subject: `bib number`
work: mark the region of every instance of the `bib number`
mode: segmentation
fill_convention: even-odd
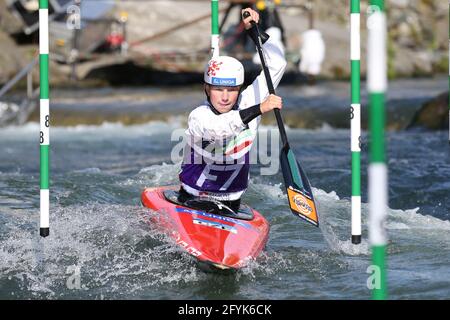
[[[206,165],[202,173],[196,183],[197,187],[202,187],[206,180],[221,182],[216,180],[220,177],[211,173],[211,171],[231,172],[229,178],[225,182],[219,189],[221,191],[226,191],[236,178],[241,170],[243,166],[242,164],[235,164],[233,165],[220,166],[216,165]],[[223,176],[225,175],[221,175],[221,177]]]

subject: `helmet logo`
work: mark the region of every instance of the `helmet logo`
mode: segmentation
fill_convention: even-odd
[[[224,86],[236,86],[236,79],[234,78],[220,78],[212,77],[212,83],[213,85]]]
[[[212,60],[214,61],[210,61],[207,72],[208,76],[214,76],[216,75],[216,71],[220,70],[220,65],[224,64],[222,63],[224,62],[219,62]]]

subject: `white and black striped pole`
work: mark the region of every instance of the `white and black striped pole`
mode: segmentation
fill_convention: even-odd
[[[216,57],[219,56],[219,5],[218,0],[211,0],[211,49],[212,57]]]
[[[387,26],[383,0],[370,0],[369,17],[367,22],[368,34],[368,43],[367,47],[368,61],[368,77],[367,82],[369,97],[369,125],[370,129],[369,162],[368,176],[369,184],[369,237],[372,253],[372,264],[376,269],[379,277],[378,284],[372,291],[372,297],[376,300],[383,300],[387,298],[386,277],[386,263],[385,259],[387,242],[387,237],[384,225],[387,217],[388,199],[388,170],[386,165],[385,144],[384,132],[385,128],[385,93],[387,89],[387,48],[386,44],[387,34]]]
[[[360,170],[361,156],[360,158],[361,150],[360,140],[361,138],[361,115],[360,92],[360,4],[360,0],[351,0],[350,26],[351,46],[351,113],[350,117],[351,121],[350,125],[351,129],[351,147],[352,187],[351,210],[351,239],[353,244],[359,244],[361,241],[361,175]]]
[[[39,60],[40,64],[40,236],[45,237],[49,235],[49,148],[50,150],[49,141],[49,39],[48,26],[49,22],[48,17],[48,0],[39,0],[39,44],[40,56]]]

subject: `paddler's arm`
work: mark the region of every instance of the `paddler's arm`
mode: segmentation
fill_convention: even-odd
[[[195,109],[190,113],[188,123],[189,127],[188,131],[190,135],[194,136],[201,137],[207,140],[226,139],[238,135],[250,121],[262,114],[271,111],[276,108],[281,109],[282,107],[282,99],[275,95],[270,95],[262,103],[243,110],[234,110],[218,115],[212,112],[208,106],[202,106]]]
[[[276,88],[281,80],[287,64],[283,51],[281,42],[269,37],[269,39],[264,43],[262,47],[265,53],[265,56],[274,87]],[[262,70],[258,77],[254,80],[252,84],[245,89],[241,94],[239,104],[239,109],[244,109],[259,104],[268,97],[269,93],[263,71]]]
[[[282,107],[282,98],[278,96],[272,94],[267,97],[264,102],[248,108],[239,110],[240,115],[242,120],[244,124],[247,124],[255,118],[267,112],[271,111],[276,108],[281,109]]]

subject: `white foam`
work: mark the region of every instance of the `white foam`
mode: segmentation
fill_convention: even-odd
[[[94,168],[88,168],[77,170],[72,171],[75,173],[81,173],[94,174],[101,173],[102,171],[102,170],[96,167],[92,167]]]
[[[450,221],[445,221],[438,218],[432,216],[419,213],[420,207],[406,210],[390,209],[389,212],[389,217],[399,220],[405,224],[407,224],[409,228],[414,229],[429,230],[433,230],[450,231]]]
[[[145,137],[160,134],[170,134],[173,130],[181,127],[180,120],[174,117],[173,121],[154,121],[143,124],[129,125],[125,125],[121,123],[115,123],[105,122],[100,125],[95,125],[57,126],[50,126],[50,135],[53,140],[62,138],[66,139],[84,137],[89,138],[89,141],[107,138],[122,137],[128,137],[141,136]],[[6,137],[10,140],[20,140],[26,138],[35,138],[35,135],[39,133],[39,124],[35,122],[30,122],[20,126],[9,126],[0,128],[0,136]]]
[[[331,250],[338,253],[354,256],[355,255],[370,255],[370,245],[367,239],[367,225],[369,210],[368,203],[362,203],[362,219],[363,235],[362,242],[357,245],[351,243],[351,199],[341,199],[335,191],[328,192],[318,188],[312,188],[319,214],[320,229],[326,242]],[[439,219],[428,215],[424,215],[419,212],[419,208],[405,210],[393,209],[389,209],[386,224],[386,228],[388,232],[388,238],[391,231],[391,237],[402,236],[401,231],[415,230],[422,236],[429,239],[435,237],[445,231],[445,239],[450,238],[450,222]],[[282,183],[270,185],[255,182],[256,179],[251,179],[250,189],[264,194],[266,201],[287,206],[286,199],[286,194]],[[276,232],[276,228],[272,228],[272,232]]]
[[[271,199],[272,201],[276,201],[280,198],[284,200],[286,196],[284,190],[284,186],[282,183],[270,184],[260,183],[256,182],[256,179],[251,178],[250,181],[249,186],[252,190],[256,192],[261,193],[267,198],[265,199]]]
[[[321,189],[316,188],[312,187],[312,189],[314,197],[318,197],[325,198],[329,200],[341,200],[335,191],[327,192]]]
[[[141,169],[137,175],[141,183],[144,183],[148,186],[164,186],[174,184],[179,184],[178,176],[178,172],[180,169],[180,164],[167,164],[164,162],[160,165],[153,165],[149,167],[145,167]],[[134,179],[127,182],[133,184],[137,181]]]
[[[37,210],[30,213],[23,210],[22,219],[10,220],[6,228],[6,233],[0,241],[0,273],[15,283],[11,291],[19,292],[22,297],[56,298],[56,292],[62,297],[77,293],[66,288],[68,278],[74,274],[67,269],[72,265],[80,268],[81,290],[94,290],[107,287],[108,297],[125,292],[140,292],[158,285],[164,285],[168,283],[197,281],[201,273],[187,255],[180,255],[180,249],[172,241],[161,241],[167,238],[159,231],[144,223],[140,215],[148,215],[150,210],[133,206],[93,204],[88,205],[64,207],[54,206],[52,212],[50,236],[44,239],[39,237],[37,225],[29,226],[31,221],[37,220]],[[171,268],[167,268],[169,260]],[[4,292],[5,296],[12,293]]]
[[[347,199],[340,200],[334,191],[328,193],[319,189],[313,189],[318,208],[320,224],[323,235],[329,246],[334,251],[350,255],[369,254],[370,245],[367,240],[368,229],[367,226],[369,211],[368,203],[362,203],[362,218],[363,236],[362,243],[358,245],[353,245],[350,240],[351,224],[351,202]],[[420,208],[409,209],[405,210],[389,208],[385,227],[388,233],[388,239],[393,239],[407,237],[404,233],[406,231],[414,231],[414,234],[420,238],[422,243],[426,239],[431,239],[437,237],[441,240],[450,238],[450,222],[439,219],[428,215],[424,215],[419,212]],[[411,239],[408,241],[417,241],[417,239]]]

